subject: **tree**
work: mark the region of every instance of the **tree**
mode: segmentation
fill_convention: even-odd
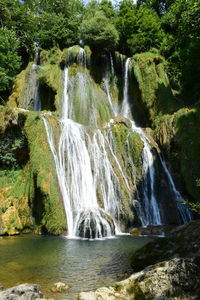
[[[105,15],[108,19],[113,19],[115,17],[116,13],[116,12],[113,7],[112,2],[109,0],[101,0],[100,5],[100,9]]]
[[[137,3],[138,5],[145,4],[148,8],[152,9],[160,16],[164,15],[168,10],[171,4],[173,4],[174,0],[138,0]]]
[[[124,53],[131,55],[137,52],[141,52],[146,51],[153,47],[155,48],[159,48],[162,41],[164,37],[164,32],[161,27],[161,23],[160,19],[156,13],[152,10],[143,5],[139,6],[139,9],[135,4],[129,5],[129,1],[126,0],[121,3],[119,15],[116,21],[116,26],[120,34],[120,40],[119,44]]]
[[[78,25],[75,19],[74,20],[72,19],[68,20],[63,14],[57,14],[53,13],[43,12],[39,17],[39,25],[40,23],[39,30],[37,36],[37,40],[40,46],[44,49],[50,49],[51,47],[58,46],[62,49],[77,42],[78,37]]]
[[[0,31],[0,84],[0,93],[5,92],[10,89],[12,81],[14,76],[19,72],[21,59],[19,55],[18,56],[18,51],[20,44],[18,39],[16,36],[15,32],[8,29],[2,27]]]
[[[94,50],[98,49],[100,51],[103,49],[110,50],[114,50],[118,42],[119,37],[116,29],[106,16],[101,13],[96,13],[96,15],[90,19],[87,19],[82,22],[80,30],[80,36],[84,43],[89,45]]]
[[[199,89],[200,67],[199,69],[200,59],[198,53],[200,53],[200,2],[196,0],[175,0],[166,13],[162,18],[162,26],[166,33],[165,39],[161,46],[161,51],[168,61],[169,71],[172,87],[183,91],[183,96],[185,95],[189,102],[194,102],[199,100]],[[187,89],[191,92],[192,96],[188,97]]]

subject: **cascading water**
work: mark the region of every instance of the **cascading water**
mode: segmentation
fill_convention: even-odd
[[[160,160],[163,168],[168,179],[169,184],[172,192],[176,201],[178,209],[182,222],[184,223],[188,222],[192,220],[192,217],[190,212],[187,206],[183,204],[183,199],[180,193],[176,188],[172,177],[170,173],[164,160],[158,152],[159,158]]]
[[[93,133],[89,133],[86,127],[71,120],[73,113],[72,104],[69,99],[69,95],[68,91],[69,85],[69,79],[68,68],[65,66],[64,75],[64,86],[62,112],[62,116],[60,121],[61,127],[61,133],[59,141],[58,150],[56,150],[52,129],[48,119],[48,115],[43,117],[44,122],[50,146],[56,165],[57,174],[66,212],[68,227],[68,237],[79,236],[89,238],[97,238],[108,237],[120,232],[119,221],[120,214],[119,195],[123,196],[121,189],[120,182],[122,182],[129,191],[129,185],[118,160],[114,153],[112,142],[112,136],[111,131],[105,130],[103,134],[99,129],[95,129]],[[82,53],[80,57],[85,58]],[[101,205],[98,204],[100,199]]]
[[[143,167],[142,171],[143,175],[143,208],[144,212],[142,216],[140,215],[142,226],[146,226],[150,224],[156,225],[160,225],[162,223],[157,201],[154,190],[155,172],[153,164],[154,162],[153,156],[151,152],[151,149],[148,143],[146,136],[142,130],[142,129],[136,126],[134,121],[131,119],[132,125],[132,130],[139,134],[144,144],[143,152],[142,156],[143,158]],[[129,77],[129,68],[130,58],[127,58],[125,63],[124,78],[124,86],[123,99],[120,114],[127,118],[131,118],[131,111],[128,97]]]
[[[58,145],[57,146],[51,123],[52,114],[44,114],[43,118],[51,151],[55,162],[58,180],[64,204],[67,219],[68,235],[70,237],[99,238],[111,236],[120,232],[122,213],[124,209],[124,200],[127,196],[131,208],[135,207],[141,222],[142,226],[153,225],[159,225],[163,223],[155,191],[155,181],[154,158],[151,148],[149,138],[140,127],[136,126],[134,120],[131,120],[132,131],[139,134],[144,146],[143,147],[142,159],[143,163],[142,170],[142,192],[140,196],[136,186],[136,170],[132,164],[132,182],[136,195],[137,200],[133,200],[133,191],[130,186],[130,181],[127,179],[120,161],[115,153],[114,141],[111,128],[113,122],[112,118],[101,130],[98,127],[98,114],[97,101],[99,96],[90,86],[92,82],[88,74],[86,67],[86,55],[84,49],[80,48],[76,61],[79,66],[78,71],[74,77],[70,77],[68,66],[64,70],[64,85],[61,120],[59,120],[60,128],[60,136]],[[126,118],[131,119],[131,112],[128,95],[129,79],[129,69],[130,57],[125,61],[123,99],[119,113]],[[103,81],[105,92],[112,116],[116,116],[118,111],[114,108],[110,93],[110,78],[115,78],[115,72],[112,57],[110,54],[110,66],[105,75]],[[184,210],[180,193],[176,190],[171,176],[164,161],[160,157],[162,166],[166,174],[183,221],[189,220],[189,214]],[[79,117],[75,111],[85,114],[89,104],[91,111],[88,116],[86,125],[84,119]],[[69,50],[69,56],[72,60],[72,49]],[[93,102],[87,100],[92,96]],[[97,128],[90,128],[90,125]],[[129,144],[127,139],[127,149]]]
[[[114,75],[115,75],[113,59],[111,53],[109,53],[109,61],[108,59],[106,60],[107,64],[106,72],[104,78],[103,77],[103,82],[105,90],[107,97],[111,112],[112,112],[112,117],[117,116],[117,112],[116,105],[114,105],[111,97],[110,90],[110,86],[109,82],[114,80]],[[111,77],[110,75],[111,73]]]
[[[82,48],[81,47],[78,53],[77,60],[78,64],[84,66],[82,67],[86,68],[87,62],[86,54],[84,49]]]
[[[131,119],[132,125],[132,130],[139,134],[144,144],[143,153],[143,207],[143,215],[140,214],[141,218],[141,222],[144,227],[150,224],[157,225],[162,224],[161,216],[159,208],[154,189],[155,178],[154,161],[153,157],[149,143],[149,140],[147,136],[140,127],[136,126],[135,122]],[[183,223],[187,222],[191,220],[191,215],[189,210],[183,203],[183,199],[178,191],[176,190],[174,182],[165,162],[159,153],[156,154],[160,157],[160,161],[168,180],[168,183],[170,187],[177,205],[177,207],[181,217]],[[131,110],[130,105],[128,99],[128,77],[130,58],[127,58],[125,65],[124,78],[124,89],[123,100],[120,113],[126,118],[130,118],[131,114]]]

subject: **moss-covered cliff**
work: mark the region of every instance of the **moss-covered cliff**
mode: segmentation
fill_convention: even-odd
[[[0,171],[2,176],[0,180],[1,196],[1,232],[11,234],[17,233],[25,230],[58,234],[66,230],[66,220],[59,188],[54,159],[49,146],[43,120],[43,112],[33,112],[35,97],[39,95],[42,110],[54,112],[46,115],[53,129],[55,146],[58,142],[61,128],[57,119],[61,114],[65,77],[68,76],[68,84],[65,92],[68,96],[68,108],[71,119],[83,125],[92,137],[97,129],[108,139],[113,151],[107,146],[113,169],[119,179],[120,191],[116,192],[123,202],[120,206],[120,218],[126,229],[132,224],[140,225],[136,210],[143,186],[142,173],[142,157],[143,143],[137,132],[133,132],[131,122],[121,116],[115,117],[120,111],[121,103],[123,99],[125,67],[126,57],[117,53],[92,54],[89,48],[85,46],[85,53],[78,45],[62,51],[55,47],[50,50],[40,51],[40,65],[31,64],[17,76],[13,89],[6,106],[0,108],[0,133],[1,137],[0,148]],[[199,107],[183,108],[172,93],[165,70],[165,60],[156,53],[144,53],[135,55],[130,61],[128,76],[129,81],[128,94],[133,116],[139,124],[153,128],[149,131],[159,144],[172,168],[173,174],[184,197],[196,211],[199,211],[199,172],[200,168],[198,159],[199,143]],[[156,195],[160,201],[159,205],[163,222],[168,223],[177,222],[177,209],[172,195],[169,191],[166,176],[161,169],[158,156],[155,151],[159,151],[158,146],[152,141],[152,150],[156,175],[155,186]],[[114,161],[113,154],[118,159],[126,178],[125,182]],[[100,206],[102,198],[98,195]],[[68,66],[68,73],[64,70]]]
[[[26,231],[47,232],[55,234],[63,232],[66,228],[66,221],[62,203],[57,185],[57,180],[51,154],[47,140],[44,125],[42,120],[37,113],[25,111],[21,109],[9,109],[1,106],[1,126],[0,130],[1,134],[1,163],[0,167],[1,177],[1,187],[0,214],[1,234],[14,234]],[[9,143],[7,149],[3,148]]]
[[[165,70],[165,62],[163,58],[157,54],[153,53],[142,53],[134,56],[132,60],[132,86],[130,89],[132,103],[137,106],[142,113],[143,117],[146,122],[153,130],[153,136],[163,151],[165,156],[171,167],[170,168],[175,179],[186,200],[195,210],[199,212],[200,186],[199,182],[200,174],[200,163],[198,155],[200,148],[200,139],[199,122],[200,114],[199,105],[189,108],[184,106],[182,101],[173,95],[169,83]]]

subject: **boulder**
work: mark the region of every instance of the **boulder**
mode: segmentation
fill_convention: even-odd
[[[161,238],[156,239],[149,243],[135,252],[132,259],[132,264],[135,271],[139,271],[148,266],[156,263],[162,261],[168,260],[175,257],[189,257],[200,256],[200,234],[199,236],[200,228],[200,220],[194,220],[187,224],[180,226],[173,230],[171,232],[168,236]]]
[[[80,293],[79,300],[96,300],[105,299],[112,300],[117,299],[148,300],[152,299],[161,300],[173,299],[180,300],[190,300],[194,297],[198,297],[200,282],[200,260],[197,256],[196,258],[177,258],[154,265],[150,266],[142,271],[132,275],[127,279],[120,282],[116,283],[111,287],[105,288],[107,287],[100,288],[93,292],[88,292]]]
[[[41,293],[39,289],[40,289],[39,285],[35,284],[29,284],[25,283],[11,288],[6,289],[0,292],[0,299],[3,300],[26,300],[39,299],[43,298],[43,294]]]
[[[62,282],[56,282],[58,283],[54,283],[54,285],[51,289],[51,291],[55,293],[60,292],[64,292],[70,288],[71,287]]]

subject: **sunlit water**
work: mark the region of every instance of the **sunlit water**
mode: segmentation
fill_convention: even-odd
[[[36,236],[24,235],[26,236],[8,237],[0,239],[0,261],[1,265],[0,272],[0,283],[5,287],[10,287],[14,285],[27,282],[40,284],[42,292],[47,296],[56,299],[76,299],[77,294],[81,291],[93,290],[101,286],[109,286],[115,281],[124,279],[128,275],[132,274],[131,262],[131,258],[134,252],[150,240],[150,238],[140,237],[123,236],[111,239],[100,241],[93,241],[77,239],[78,240],[71,240],[64,237]],[[50,289],[54,283],[60,281],[72,286],[67,292],[60,294],[52,294]]]

